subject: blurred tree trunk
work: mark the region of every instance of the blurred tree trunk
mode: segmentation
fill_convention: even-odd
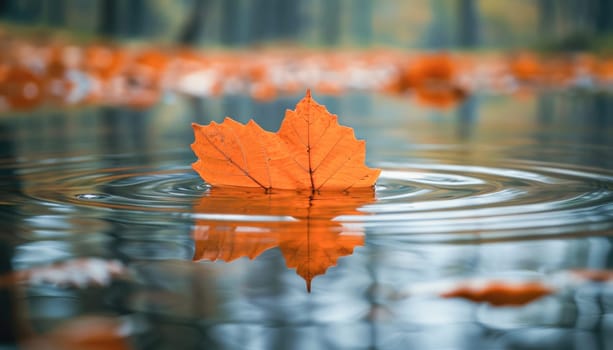
[[[477,3],[473,0],[458,0],[458,42],[459,46],[471,48],[477,46],[479,42],[479,13]]]
[[[49,25],[58,27],[65,25],[65,9],[66,7],[65,0],[54,0],[56,1],[47,0],[46,7],[45,5],[47,21]]]
[[[430,48],[441,49],[449,46],[450,42],[450,39],[448,34],[450,30],[448,25],[449,19],[445,11],[447,3],[442,0],[433,0],[429,2],[432,14],[432,21],[428,28],[426,42],[426,46]]]
[[[298,36],[301,26],[302,22],[298,10],[300,6],[300,1],[297,0],[293,1],[281,0],[277,0],[278,18],[278,22],[280,37],[284,39],[294,39]]]
[[[612,23],[613,23],[612,17],[613,15],[613,2],[610,0],[596,0],[597,4],[596,9],[597,7],[595,19],[596,29],[598,33],[608,33],[612,31],[613,27]]]
[[[0,0],[0,17],[5,17],[8,13],[9,6],[8,5],[8,0]]]
[[[367,45],[371,43],[372,37],[372,22],[373,4],[373,0],[355,0],[351,7],[352,13],[351,23],[352,25],[352,31],[356,38],[356,42],[360,45]]]
[[[194,45],[198,40],[205,22],[206,14],[210,6],[210,0],[193,0],[193,5],[183,26],[179,33],[177,40],[180,43],[186,45]]]
[[[539,31],[546,39],[550,38],[553,33],[554,21],[555,18],[554,13],[555,7],[554,0],[539,0],[538,6],[539,24]]]
[[[321,15],[321,19],[318,21],[322,29],[321,36],[322,34],[321,40],[324,45],[331,46],[339,44],[340,34],[340,17],[341,5],[340,0],[325,0],[323,4],[323,12]]]
[[[103,0],[99,1],[99,5],[98,30],[99,33],[105,36],[113,36],[118,34],[119,30],[119,19],[116,15],[119,2],[118,0]]]
[[[245,19],[239,17],[239,9],[240,5],[237,0],[223,0],[221,3],[221,27],[220,40],[223,45],[236,45],[239,41],[239,21],[244,21]]]
[[[145,20],[147,13],[148,6],[146,6],[146,2],[143,0],[131,0],[127,2],[128,6],[127,13],[129,17],[127,22],[128,26],[128,32],[130,36],[141,36],[143,33]]]
[[[251,3],[251,12],[250,16],[252,19],[252,37],[250,41],[255,42],[260,42],[271,38],[272,37],[278,22],[276,16],[276,9],[274,0],[253,0]]]
[[[0,10],[2,10],[6,16],[13,20],[24,22],[35,22],[41,19],[42,7],[39,1],[31,0],[11,1],[7,0],[4,2],[0,0]]]

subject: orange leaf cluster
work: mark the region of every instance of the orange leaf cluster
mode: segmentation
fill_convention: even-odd
[[[539,87],[543,86],[568,87],[579,85],[583,88],[609,89],[613,80],[613,60],[609,57],[597,57],[590,54],[544,57],[529,53],[522,53],[512,56],[484,54],[405,54],[389,50],[372,50],[359,52],[341,51],[316,52],[297,49],[233,52],[199,52],[183,48],[173,49],[146,48],[140,49],[112,44],[94,44],[83,46],[62,42],[29,41],[0,34],[0,110],[16,110],[33,108],[49,102],[64,105],[96,104],[147,107],[157,102],[165,91],[199,97],[232,94],[244,94],[258,100],[271,100],[282,94],[292,94],[307,87],[313,87],[318,93],[335,94],[356,90],[400,94],[415,97],[417,101],[431,107],[444,108],[455,105],[471,92],[482,90],[514,93],[518,87]]]
[[[387,90],[392,93],[402,93],[408,91],[414,92],[417,101],[425,105],[441,108],[451,107],[462,101],[468,94],[467,87],[460,84],[459,77],[463,70],[460,61],[454,59],[448,54],[442,53],[416,57],[407,63],[398,67],[399,74],[390,83],[387,87]]]
[[[308,190],[312,192],[327,191],[345,191],[355,188],[372,187],[380,173],[380,169],[372,169],[365,166],[365,141],[356,140],[352,129],[338,124],[337,116],[330,114],[325,107],[315,102],[308,90],[306,95],[297,105],[295,110],[288,110],[278,132],[274,133],[264,130],[252,120],[244,125],[227,118],[220,124],[213,122],[206,126],[193,124],[195,140],[191,147],[198,159],[192,166],[206,182],[214,186],[226,186],[259,187],[267,191],[274,189]]]
[[[349,193],[321,193],[306,197],[292,192],[283,191],[266,194],[252,189],[226,188],[222,190],[214,188],[207,192],[194,206],[194,213],[216,217],[197,219],[192,233],[195,244],[194,261],[206,260],[211,261],[222,260],[228,262],[244,257],[254,259],[267,250],[277,247],[281,250],[288,268],[295,268],[297,273],[306,281],[307,291],[311,290],[311,282],[314,277],[324,274],[328,268],[335,265],[340,257],[352,254],[354,247],[364,245],[364,234],[358,230],[349,230],[332,218],[342,215],[360,215],[359,207],[374,201],[374,191],[369,188]],[[238,215],[245,216],[247,221],[223,221],[223,215]]]

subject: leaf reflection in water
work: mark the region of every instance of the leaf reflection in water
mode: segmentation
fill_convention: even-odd
[[[288,268],[295,268],[298,275],[305,279],[307,291],[311,291],[311,282],[314,277],[324,274],[328,268],[335,265],[340,257],[352,254],[355,247],[364,244],[363,232],[358,229],[349,230],[333,218],[342,215],[363,215],[359,208],[374,201],[374,192],[372,188],[340,193],[321,193],[311,194],[288,191],[265,193],[261,190],[229,188],[219,189],[213,188],[204,194],[194,206],[196,220],[192,236],[195,242],[195,250],[193,261],[213,261],[222,260],[228,262],[244,257],[254,259],[268,249],[277,247],[281,250]],[[242,220],[227,220],[235,217],[241,215]]]

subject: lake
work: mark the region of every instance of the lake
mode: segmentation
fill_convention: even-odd
[[[367,143],[366,164],[383,170],[374,190],[307,197],[292,192],[210,188],[190,167],[196,159],[189,147],[194,138],[191,123],[221,122],[226,115],[245,123],[252,117],[266,130],[277,131],[286,109],[293,109],[302,95],[282,96],[268,103],[241,96],[198,99],[168,94],[156,105],[145,110],[106,106],[54,107],[0,114],[0,224],[2,329],[9,349],[18,341],[40,349],[55,343],[82,350],[87,344],[116,349],[479,349],[613,349],[613,99],[609,93],[570,89],[546,89],[512,94],[479,93],[448,109],[423,105],[408,97],[355,92],[331,97],[313,91],[315,98]],[[536,285],[539,289],[526,298],[526,290]]]

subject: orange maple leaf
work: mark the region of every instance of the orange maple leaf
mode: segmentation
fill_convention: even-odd
[[[374,200],[374,190],[368,189],[346,193],[334,193],[316,194],[306,197],[295,193],[282,191],[265,194],[251,189],[228,188],[223,190],[212,188],[194,205],[194,213],[212,215],[211,219],[205,218],[197,219],[192,234],[195,244],[194,261],[208,260],[213,261],[221,260],[229,262],[242,257],[254,259],[268,249],[279,247],[285,259],[287,268],[295,268],[298,275],[305,279],[309,292],[313,278],[326,272],[328,268],[335,265],[340,257],[352,254],[354,247],[363,245],[364,237],[361,231],[348,230],[339,222],[331,220],[338,215],[361,215],[357,208]],[[238,215],[252,216],[254,221],[224,221],[222,215]],[[266,220],[265,216],[274,220]]]
[[[288,110],[278,132],[274,133],[264,130],[251,119],[245,126],[227,117],[221,125],[213,122],[205,126],[193,123],[195,142],[190,146],[199,159],[192,166],[206,182],[214,186],[228,186],[259,187],[266,190],[277,189],[309,190],[315,192],[323,190],[342,191],[352,188],[372,187],[380,173],[380,169],[372,169],[365,166],[365,141],[356,139],[352,129],[338,124],[337,116],[329,113],[325,107],[315,102],[307,89],[306,96],[298,103],[295,110]]]

